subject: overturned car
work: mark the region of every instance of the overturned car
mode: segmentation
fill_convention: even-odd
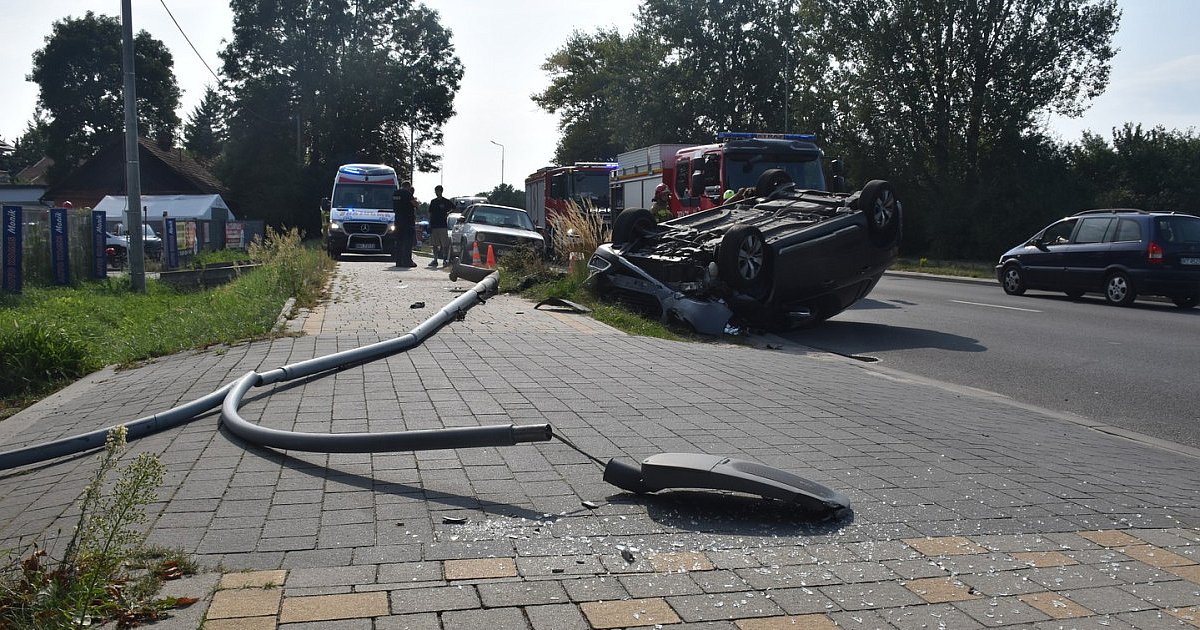
[[[703,334],[721,334],[731,326],[782,329],[814,324],[836,315],[869,293],[898,254],[903,210],[890,183],[873,179],[862,190],[848,194],[798,189],[783,170],[765,171],[755,188],[744,190],[722,206],[658,223],[648,209],[628,209],[618,215],[613,228],[613,242],[601,245],[589,261],[589,280],[602,295],[610,295],[631,306],[659,315],[665,321],[682,321]]]

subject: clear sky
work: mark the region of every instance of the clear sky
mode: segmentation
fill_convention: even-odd
[[[444,183],[447,196],[466,195],[493,188],[501,179],[501,158],[503,152],[503,180],[521,190],[525,176],[551,161],[558,134],[556,118],[539,110],[528,97],[544,88],[549,81],[540,64],[576,30],[591,31],[602,26],[614,26],[627,34],[633,26],[638,0],[428,0],[424,3],[440,12],[442,24],[452,31],[454,46],[466,69],[455,103],[456,115],[445,128],[444,173],[416,174],[418,197],[428,200],[435,184]],[[1113,62],[1110,86],[1081,119],[1048,118],[1047,125],[1064,140],[1076,140],[1085,128],[1108,136],[1111,128],[1129,121],[1181,129],[1200,126],[1200,40],[1193,31],[1200,22],[1200,0],[1118,0],[1124,15],[1115,43],[1121,50]],[[202,62],[219,72],[217,53],[231,33],[231,14],[227,4],[218,0],[132,0],[134,28],[163,41],[174,54],[176,75],[183,94],[180,118],[186,120],[208,85],[216,82]],[[43,46],[53,22],[67,16],[81,16],[88,10],[119,17],[121,0],[48,0],[33,3],[8,0],[3,10],[5,19],[0,56],[0,138],[11,141],[20,135],[33,114],[38,86],[25,80],[33,51]],[[201,55],[194,54],[162,5],[167,5]]]

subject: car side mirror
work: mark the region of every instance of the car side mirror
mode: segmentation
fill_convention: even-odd
[[[1029,244],[1033,246],[1042,251],[1048,251],[1049,249],[1045,240],[1039,239],[1033,239]]]
[[[328,212],[331,210],[331,202],[329,198],[322,198],[320,202],[320,206],[323,211]]]

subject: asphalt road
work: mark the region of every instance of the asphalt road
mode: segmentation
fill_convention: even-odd
[[[1110,307],[1096,294],[1074,302],[1062,294],[1032,291],[1021,297],[1006,296],[997,283],[972,284],[887,275],[869,297],[842,314],[812,329],[787,333],[782,336],[806,346],[866,360],[877,359],[879,365],[941,381],[988,390],[1024,403],[1076,414],[1086,419],[1193,447],[1200,445],[1200,309],[1180,310],[1168,303],[1139,301],[1129,308]]]

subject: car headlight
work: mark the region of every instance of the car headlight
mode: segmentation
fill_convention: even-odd
[[[341,223],[336,221],[330,222],[330,231],[341,231],[342,227]]]
[[[482,232],[476,232],[475,236],[475,240],[478,242],[482,242],[486,240],[486,235]]]
[[[395,223],[389,223],[388,225],[387,232],[391,232],[395,231]]]

